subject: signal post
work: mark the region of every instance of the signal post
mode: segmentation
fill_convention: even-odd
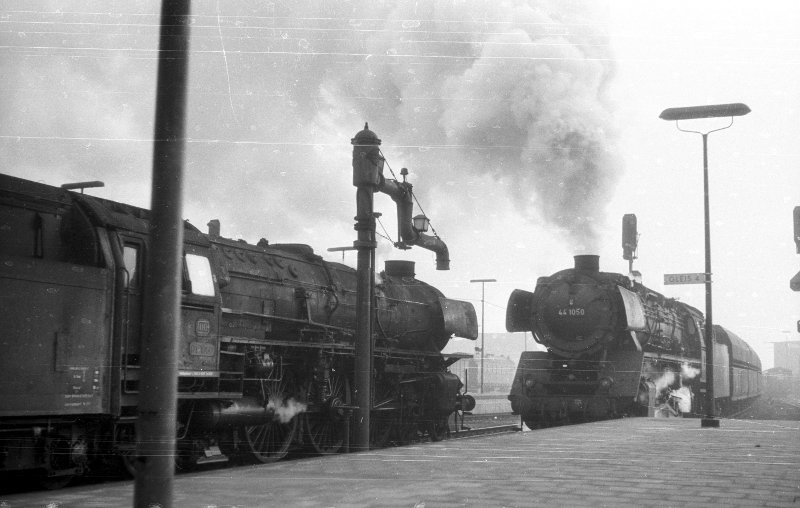
[[[796,250],[799,255],[800,253],[800,206],[795,206],[793,212],[794,234],[794,241],[796,245]],[[800,271],[795,276],[790,279],[790,288],[796,292],[800,291]],[[797,322],[798,333],[800,331],[800,321]]]

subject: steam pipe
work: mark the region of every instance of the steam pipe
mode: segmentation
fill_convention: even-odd
[[[397,248],[408,248],[408,246],[418,246],[436,253],[436,264],[437,270],[449,270],[449,251],[446,245],[439,237],[423,234],[413,228],[412,221],[413,205],[412,184],[405,182],[399,182],[395,180],[387,180],[380,174],[380,180],[377,190],[386,194],[396,203],[397,209],[398,230],[400,238]]]

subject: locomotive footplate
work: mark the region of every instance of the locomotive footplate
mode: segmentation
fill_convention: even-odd
[[[222,336],[219,341],[225,343],[248,344],[267,346],[282,347],[297,349],[316,349],[325,350],[355,352],[355,347],[352,343],[334,342],[314,343],[282,340],[249,338],[228,336]],[[385,358],[395,358],[399,359],[414,358],[442,358],[442,353],[433,351],[413,350],[406,349],[402,350],[398,350],[390,347],[375,347],[373,350],[373,356],[381,356]],[[460,354],[446,355],[451,358],[450,365],[461,358]]]

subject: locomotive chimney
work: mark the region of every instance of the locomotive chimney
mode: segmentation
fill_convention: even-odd
[[[599,255],[574,255],[574,261],[575,265],[574,266],[575,270],[595,273],[599,273]]]
[[[221,232],[220,221],[217,219],[213,219],[207,223],[209,236],[215,237],[219,237]]]
[[[415,262],[402,260],[385,260],[385,272],[387,276],[410,277],[415,277]]]

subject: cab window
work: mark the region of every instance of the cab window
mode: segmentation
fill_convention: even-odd
[[[125,244],[123,250],[123,261],[128,274],[127,287],[138,287],[138,271],[139,249],[138,245],[129,244]]]
[[[185,289],[196,295],[207,296],[214,296],[214,286],[212,273],[208,257],[187,253],[185,256],[185,265],[186,271],[185,275],[189,283],[184,285]]]

